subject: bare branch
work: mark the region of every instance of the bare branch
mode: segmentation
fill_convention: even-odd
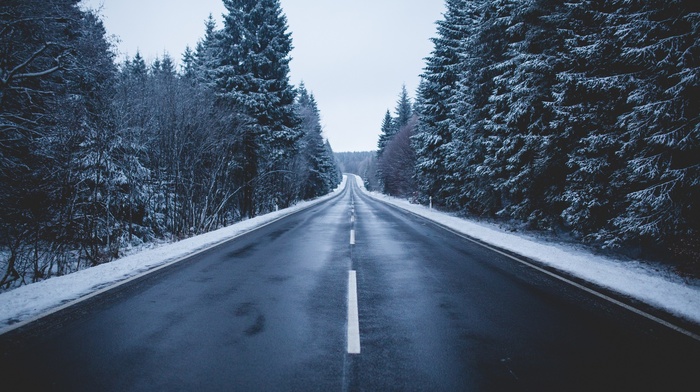
[[[54,67],[43,71],[31,73],[27,73],[19,74],[15,76],[15,79],[24,79],[38,77],[45,76],[57,71],[62,68],[60,67],[62,66],[56,66]]]
[[[39,56],[51,46],[55,45],[57,44],[50,42],[46,42],[42,47],[37,50],[26,60],[22,63],[18,65],[7,73],[0,81],[3,85],[7,85],[14,78],[15,74],[35,60]],[[40,77],[48,73],[38,72],[36,73],[21,74],[17,76],[24,75],[25,78],[32,77],[32,74],[36,74]],[[49,72],[50,73],[56,70]],[[58,59],[55,60],[58,61]]]

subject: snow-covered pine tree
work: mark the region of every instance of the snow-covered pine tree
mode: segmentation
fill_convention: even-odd
[[[383,153],[385,147],[388,142],[395,133],[396,126],[394,126],[395,120],[392,116],[389,110],[387,109],[381,126],[379,139],[378,144],[377,156],[380,157]]]
[[[493,3],[497,10],[496,23],[505,34],[506,52],[502,61],[493,64],[494,76],[494,88],[487,105],[488,111],[484,126],[486,137],[498,140],[487,154],[484,164],[493,175],[489,181],[500,196],[503,209],[497,213],[503,217],[526,221],[531,227],[548,228],[560,219],[561,207],[560,199],[566,176],[567,144],[566,137],[553,127],[552,87],[556,82],[556,75],[565,66],[561,58],[563,39],[559,32],[566,22],[558,1],[546,0],[533,0],[522,2],[505,1]]]
[[[412,114],[412,104],[407,92],[405,84],[401,86],[402,88],[397,102],[395,111],[396,115],[394,126],[396,130],[395,133],[396,133],[410,121]]]
[[[205,22],[205,32],[204,37],[197,42],[193,55],[193,60],[188,73],[192,75],[198,83],[205,85],[214,87],[216,85],[214,81],[215,77],[214,71],[218,64],[217,54],[219,49],[218,42],[219,37],[217,36],[216,23],[212,14],[210,14]]]
[[[303,199],[309,199],[329,193],[337,184],[337,171],[332,153],[328,152],[327,145],[322,136],[322,129],[318,107],[314,97],[302,83],[298,88],[298,94],[296,106],[298,115],[301,120],[300,125],[303,135],[299,142],[299,149],[300,153],[297,159],[296,169],[298,190],[293,196]]]
[[[700,234],[700,109],[698,98],[700,94],[700,2],[689,0],[644,0],[610,0],[611,5],[625,11],[615,35],[622,47],[622,62],[633,79],[634,88],[630,93],[628,101],[633,107],[631,111],[619,117],[621,127],[625,129],[624,144],[620,154],[628,157],[631,185],[627,209],[614,223],[623,238],[638,237],[663,243],[675,249],[692,247],[696,261],[700,252],[700,243],[696,240]]]
[[[384,159],[384,152],[387,147],[395,137],[411,120],[413,107],[404,83],[398,98],[395,110],[396,117],[392,117],[388,109],[386,113],[382,124],[381,131],[378,143],[377,160],[377,173],[376,175],[379,180],[384,192],[389,191],[391,195],[397,193],[389,190],[385,186],[389,177],[394,175],[392,166],[382,162]],[[414,160],[410,162],[413,171]],[[410,134],[413,135],[414,131],[412,127]]]
[[[607,1],[581,0],[567,4],[566,22],[560,29],[566,33],[562,55],[569,67],[557,74],[558,81],[553,87],[555,99],[553,106],[555,113],[554,127],[559,130],[560,138],[569,142],[561,149],[569,154],[567,164],[568,174],[562,200],[565,204],[562,216],[565,225],[575,234],[588,241],[604,241],[610,239],[610,221],[619,214],[627,185],[627,174],[624,169],[625,159],[617,153],[621,147],[623,130],[618,123],[618,117],[628,111],[627,96],[630,89],[629,70],[620,63],[620,42],[613,36],[619,27],[618,16],[621,11]]]
[[[194,80],[196,73],[196,58],[194,50],[193,51],[189,45],[187,45],[182,55],[181,62],[182,60],[181,69],[181,74],[185,79],[190,80]]]
[[[280,190],[282,174],[294,152],[295,143],[299,139],[298,122],[294,109],[295,91],[289,83],[289,54],[292,48],[291,34],[287,32],[287,22],[278,0],[223,0],[229,14],[224,15],[224,26],[218,37],[218,49],[215,55],[214,79],[220,99],[241,110],[250,117],[250,123],[243,133],[239,150],[243,165],[241,175],[242,194],[240,207],[242,216],[254,216],[260,210],[271,209]]]
[[[452,140],[448,122],[451,109],[448,104],[449,99],[455,95],[459,71],[458,66],[461,61],[462,42],[468,37],[469,29],[463,16],[470,1],[460,0],[446,0],[446,11],[443,19],[437,22],[437,37],[433,38],[434,49],[427,59],[418,93],[418,98],[420,111],[417,131],[412,140],[417,154],[416,173],[419,188],[423,198],[433,197],[437,204],[443,204],[447,196],[442,187],[447,175],[445,145]]]
[[[148,68],[144,59],[141,55],[138,49],[134,57],[130,62],[126,62],[126,66],[131,74],[137,78],[144,80],[147,76],[148,72]]]
[[[377,162],[378,172],[382,174],[383,192],[393,196],[406,197],[412,196],[416,189],[414,181],[415,156],[415,152],[412,147],[411,138],[415,131],[418,117],[414,116],[404,125],[403,125],[387,144],[384,153]]]
[[[488,1],[470,1],[463,4],[460,17],[464,37],[459,43],[460,60],[454,68],[457,76],[452,96],[446,97],[446,103],[449,113],[443,124],[449,131],[452,139],[444,145],[445,163],[445,174],[441,182],[442,203],[451,208],[478,215],[491,215],[501,208],[501,199],[494,187],[494,181],[500,174],[493,171],[499,167],[486,165],[485,161],[502,146],[503,139],[490,136],[486,131],[484,124],[488,116],[488,100],[494,89],[494,77],[499,74],[497,65],[504,61],[507,48],[505,27],[510,16],[508,7],[500,8]]]
[[[325,143],[325,147],[326,153],[329,158],[329,163],[332,163],[333,167],[330,178],[332,186],[331,190],[335,189],[341,182],[343,177],[343,173],[340,166],[340,163],[328,139],[326,139]]]

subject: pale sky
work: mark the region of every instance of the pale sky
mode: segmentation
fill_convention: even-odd
[[[445,0],[281,0],[283,11],[286,15],[294,46],[291,64],[291,83],[297,85],[303,80],[307,88],[314,94],[321,113],[325,136],[329,139],[334,151],[367,151],[376,149],[381,123],[387,109],[394,110],[403,83],[414,97],[424,65],[424,58],[429,55],[433,47],[430,38],[436,35],[436,21],[442,18]],[[221,0],[83,0],[83,4],[91,8],[100,8],[108,34],[118,39],[117,47],[121,60],[125,55],[132,56],[138,51],[149,62],[166,52],[178,62],[187,44],[193,48],[204,33],[204,22],[211,12],[221,28],[222,14],[226,12]]]

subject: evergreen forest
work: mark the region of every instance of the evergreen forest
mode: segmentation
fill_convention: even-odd
[[[447,0],[442,20],[438,21],[433,51],[427,58],[414,103],[403,88],[394,113],[386,112],[378,145],[376,175],[380,191],[427,204],[429,197],[438,207],[467,216],[504,222],[510,227],[554,233],[595,247],[626,252],[636,257],[652,257],[670,262],[682,272],[700,275],[700,2],[693,0]]]
[[[140,54],[119,62],[100,18],[94,12],[81,9],[78,0],[3,0],[0,6],[0,289],[14,287],[111,261],[135,246],[157,241],[171,241],[199,234],[330,192],[342,179],[331,148],[322,135],[320,115],[314,96],[304,85],[292,86],[289,81],[289,64],[292,39],[278,0],[224,0],[227,13],[220,29],[211,18],[204,23],[201,41],[184,52],[179,67],[168,53],[148,65]]]

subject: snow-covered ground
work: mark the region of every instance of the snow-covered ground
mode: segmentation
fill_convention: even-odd
[[[510,251],[611,290],[640,301],[657,308],[663,309],[682,318],[700,325],[700,286],[696,283],[691,283],[667,270],[653,267],[647,264],[636,261],[618,260],[593,254],[570,244],[557,244],[532,236],[507,232],[497,226],[468,220],[399,199],[364,189],[362,180],[358,177],[357,182],[367,195],[434,221],[455,231],[505,250]]]
[[[700,325],[700,287],[689,283],[669,272],[660,272],[642,263],[631,261],[616,260],[595,255],[570,245],[554,244],[521,234],[508,233],[494,225],[473,222],[402,200],[364,190],[368,195],[439,223],[453,230],[535,260],[672,313]],[[314,200],[300,203],[292,207],[238,223],[222,229],[174,243],[162,245],[127,256],[109,263],[67,275],[28,285],[0,294],[0,334],[89,296],[94,296],[115,285],[176,262],[212,246],[260,227],[298,211],[312,206],[337,195],[345,185],[345,177],[343,183],[331,194]],[[362,187],[362,180],[358,178],[357,183]]]
[[[29,322],[46,314],[68,306],[75,302],[100,293],[119,283],[135,279],[142,275],[167,266],[211,247],[217,244],[231,239],[258,228],[296,212],[310,207],[335,196],[343,190],[347,179],[344,175],[342,183],[331,194],[309,201],[301,202],[291,207],[243,221],[218,230],[173,243],[165,244],[133,254],[105,264],[31,284],[0,294],[0,334]]]

